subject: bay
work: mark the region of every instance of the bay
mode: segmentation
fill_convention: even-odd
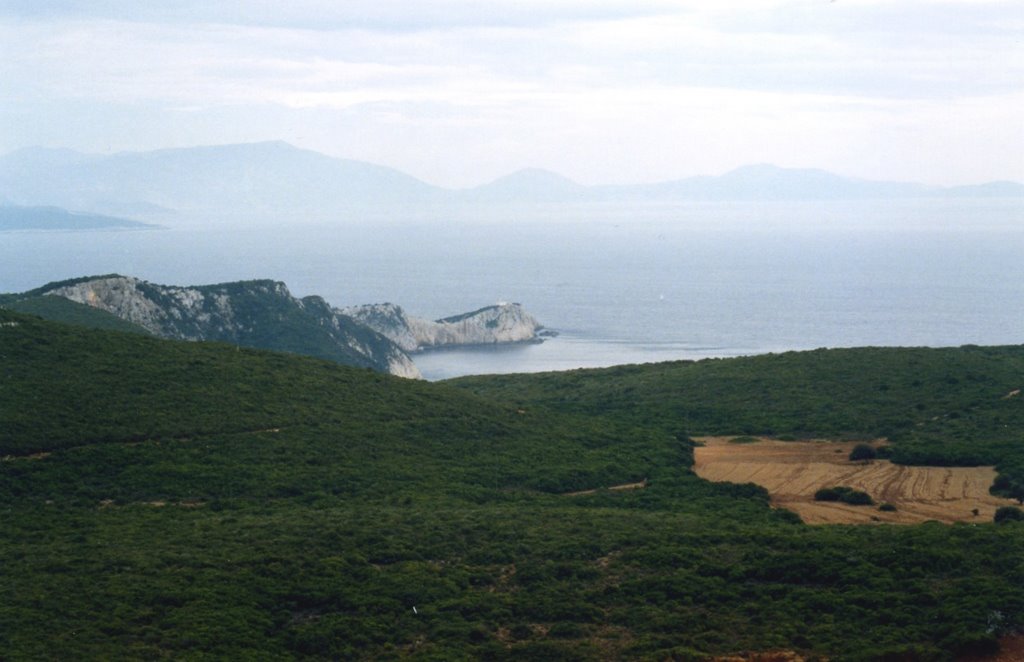
[[[426,378],[439,379],[468,374],[554,370],[831,347],[1019,344],[1024,341],[1024,212],[1019,199],[854,203],[712,203],[688,205],[506,210],[504,215],[332,226],[226,227],[217,223],[154,231],[16,232],[0,233],[0,291],[22,291],[58,279],[117,272],[164,284],[202,284],[257,278],[284,280],[295,295],[320,294],[335,306],[388,301],[400,304],[411,314],[435,319],[502,301],[518,301],[559,336],[540,344],[434,351],[414,356]]]

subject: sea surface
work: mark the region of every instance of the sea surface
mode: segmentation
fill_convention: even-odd
[[[336,306],[386,301],[400,304],[411,314],[436,319],[503,301],[517,301],[559,336],[541,344],[435,351],[413,357],[427,379],[440,379],[468,374],[547,371],[682,359],[722,357],[825,347],[1024,344],[1024,200],[925,201],[782,203],[714,203],[660,206],[541,208],[434,221],[355,223],[342,226],[230,227],[202,218],[185,228],[138,231],[10,232],[0,234],[0,292],[19,292],[59,279],[120,272],[164,284],[194,285],[262,277],[284,281],[295,295],[320,294]]]

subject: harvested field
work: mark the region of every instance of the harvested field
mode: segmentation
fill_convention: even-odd
[[[886,460],[852,462],[847,459],[856,442],[801,441],[794,442],[760,439],[754,443],[729,443],[731,437],[706,437],[695,439],[706,445],[695,449],[694,471],[705,479],[718,482],[753,483],[763,486],[769,491],[773,506],[794,510],[807,524],[918,523],[929,520],[944,522],[991,522],[997,508],[1004,505],[1016,505],[1015,501],[992,496],[988,492],[997,474],[993,467],[928,467],[896,465]],[[869,493],[875,502],[876,506],[855,506],[839,502],[814,501],[814,493],[821,487],[845,486]],[[879,511],[877,505],[888,502],[897,508],[892,512]]]

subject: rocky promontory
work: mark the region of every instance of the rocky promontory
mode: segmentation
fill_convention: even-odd
[[[406,353],[385,337],[336,312],[319,297],[294,298],[284,283],[268,280],[259,280],[190,287],[158,285],[133,277],[111,275],[50,284],[29,294],[59,296],[106,311],[135,324],[160,337],[194,341],[220,341],[251,347],[309,355],[411,378],[420,378],[419,371]]]
[[[463,314],[432,321],[407,315],[401,307],[394,304],[386,303],[343,308],[339,311],[387,337],[408,353],[443,347],[528,342],[540,341],[545,335],[553,335],[518,303],[500,303]]]
[[[401,307],[393,304],[376,304],[337,308],[318,296],[294,297],[282,281],[254,280],[199,286],[158,285],[133,277],[114,274],[52,283],[15,297],[60,297],[116,316],[159,337],[193,341],[221,341],[243,346],[308,355],[410,378],[422,377],[409,354],[434,348],[538,341],[552,334],[517,303],[501,303],[464,314],[432,321],[407,315]]]

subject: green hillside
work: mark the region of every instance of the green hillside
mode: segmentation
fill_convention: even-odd
[[[16,311],[33,315],[49,320],[74,325],[97,329],[120,331],[149,335],[148,331],[139,326],[122,319],[108,312],[56,296],[40,296],[0,295],[0,306]]]
[[[955,652],[991,650],[998,636],[1024,624],[1024,524],[882,527],[807,527],[784,511],[772,511],[761,488],[708,483],[689,473],[693,449],[684,432],[699,426],[662,414],[656,399],[597,398],[617,380],[640,396],[645,368],[529,378],[466,381],[483,396],[451,385],[414,382],[304,357],[68,327],[0,309],[0,502],[5,506],[0,538],[0,655],[5,659],[700,659],[707,655],[783,648],[834,659],[877,659],[886,654],[945,660]],[[647,489],[568,496],[568,492],[645,480]],[[553,379],[576,385],[559,405]],[[738,411],[743,407],[722,386],[720,401]],[[1003,387],[999,373],[984,376]]]
[[[463,378],[452,383],[477,393],[516,404],[599,417],[694,435],[737,434],[809,438],[890,439],[893,460],[900,463],[962,466],[997,465],[1005,477],[1024,490],[1024,359],[1024,346],[990,347],[969,346],[960,348],[866,348],[794,352],[734,359],[668,363],[542,374]]]

